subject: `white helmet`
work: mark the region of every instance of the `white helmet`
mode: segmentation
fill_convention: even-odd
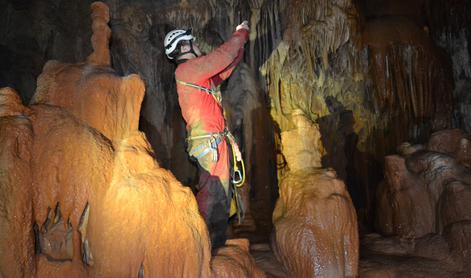
[[[192,29],[184,30],[177,29],[177,30],[170,31],[166,36],[164,40],[165,53],[169,59],[175,59],[169,54],[172,54],[180,41],[190,41],[196,39],[191,35]]]

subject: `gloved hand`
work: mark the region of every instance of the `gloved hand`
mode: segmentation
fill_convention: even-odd
[[[250,29],[248,24],[250,23],[246,20],[244,21],[236,27],[236,31],[240,30],[241,29],[246,29],[248,32]]]

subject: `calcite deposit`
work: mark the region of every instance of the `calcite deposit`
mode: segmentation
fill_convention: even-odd
[[[471,172],[469,168],[469,134],[456,130],[445,130],[434,133],[425,146],[415,147],[409,143],[401,145],[401,154],[386,157],[385,168],[385,180],[380,186],[378,193],[377,228],[384,236],[390,236],[390,239],[368,236],[365,240],[365,245],[370,251],[378,253],[423,257],[436,261],[439,266],[464,275],[469,271],[470,258],[467,251],[470,245],[471,201]]]
[[[0,92],[0,214],[0,277],[29,277],[33,276],[35,269],[33,257],[34,251],[34,239],[32,235],[33,225],[31,220],[32,210],[30,163],[33,138],[32,122],[28,119],[29,109],[23,106],[17,92],[10,88],[2,88]]]
[[[471,7],[468,0],[225,0],[105,0],[110,12],[101,4],[94,4],[90,19],[90,0],[38,0],[32,1],[0,0],[0,89],[0,105],[0,277],[60,276],[163,276],[225,276],[232,271],[234,276],[261,275],[247,254],[249,249],[256,261],[272,277],[361,275],[367,277],[469,277],[469,188],[471,112]],[[175,89],[174,66],[165,56],[162,42],[168,30],[191,27],[201,49],[207,53],[219,46],[242,20],[250,20],[250,38],[242,61],[222,88],[227,125],[239,143],[246,164],[247,182],[241,190],[247,212],[244,223],[233,225],[230,237],[247,237],[251,241],[233,240],[211,258],[204,225],[200,222],[190,188],[197,183],[197,169],[185,150],[186,133]],[[362,259],[358,262],[358,233],[362,243]]]
[[[360,127],[355,120],[347,122],[342,129],[336,128],[335,116],[345,113],[347,100],[361,98],[358,92],[363,84],[353,78],[355,70],[351,64],[342,64],[351,57],[347,54],[352,44],[349,40],[355,21],[355,9],[350,1],[341,1],[335,4],[316,1],[308,3],[296,1],[283,9],[275,3],[267,13],[276,13],[277,8],[282,9],[281,13],[287,24],[280,41],[261,69],[266,81],[271,100],[271,114],[279,129],[278,156],[282,166],[278,173],[280,193],[273,216],[274,229],[272,246],[278,259],[294,277],[354,277],[358,275],[358,239],[357,220],[352,201],[344,183],[337,178],[336,171],[321,168],[328,166],[338,169],[340,178],[346,179],[346,171],[343,130],[348,134]],[[356,110],[353,120],[366,112]],[[344,93],[344,87],[351,88]],[[328,119],[329,114],[336,115]],[[329,58],[335,54],[336,58]]]
[[[306,169],[291,172],[284,177],[280,184],[280,198],[277,203],[273,216],[274,228],[274,249],[278,259],[294,277],[356,277],[358,273],[358,234],[355,211],[352,202],[343,182],[337,179],[334,171]]]
[[[352,201],[344,183],[338,179],[334,169],[321,169],[321,155],[322,145],[318,126],[312,122],[299,111],[290,117],[297,129],[281,133],[282,150],[289,169],[283,176],[280,182],[280,195],[273,214],[274,229],[273,234],[273,248],[276,256],[293,277],[356,277],[358,273],[358,238],[357,219]]]

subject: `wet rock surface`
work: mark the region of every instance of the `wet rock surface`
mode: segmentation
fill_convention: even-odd
[[[455,275],[465,275],[470,271],[469,267],[470,259],[467,253],[470,244],[471,180],[471,171],[465,166],[468,162],[466,155],[469,135],[459,130],[444,130],[433,134],[425,147],[411,152],[406,152],[403,156],[395,155],[386,157],[385,168],[385,181],[381,184],[378,194],[378,215],[376,223],[378,229],[387,239],[375,234],[364,237],[363,244],[367,254],[380,254],[405,258],[411,257],[423,264],[435,269],[438,273],[431,273],[432,277],[461,277]],[[408,262],[396,264],[397,269],[390,270],[397,275],[401,273],[414,272],[414,267]],[[429,272],[425,267],[416,271],[424,276]],[[367,256],[367,261],[372,260],[371,256]]]
[[[294,277],[356,277],[358,273],[358,235],[356,219],[352,202],[341,181],[337,180],[334,172],[304,169],[296,172],[289,173],[280,183],[280,198],[277,203],[273,217],[274,225],[274,241],[273,246],[277,258]]]
[[[273,214],[273,221],[274,225],[272,247],[274,254],[287,272],[294,277],[356,277],[358,273],[358,236],[357,219],[351,198],[343,182],[337,178],[335,171],[331,169],[321,169],[321,153],[323,149],[318,125],[309,120],[303,113],[298,111],[290,116],[296,128],[289,131],[282,131],[281,136],[282,151],[289,170],[283,173],[280,181],[279,190],[280,195]]]
[[[271,214],[276,196],[276,187],[273,131],[280,127],[283,131],[292,127],[282,118],[294,109],[300,109],[314,121],[319,121],[325,153],[322,159],[324,167],[332,167],[347,184],[363,225],[371,229],[374,216],[374,201],[377,183],[382,179],[382,158],[404,140],[425,140],[436,128],[459,126],[469,130],[469,82],[470,8],[465,1],[388,0],[328,1],[284,1],[275,0],[253,1],[150,1],[146,0],[128,1],[106,0],[112,10],[110,27],[113,31],[110,60],[115,70],[122,75],[137,73],[145,80],[146,91],[139,126],[146,134],[162,167],[171,170],[180,182],[191,185],[196,183],[196,167],[188,160],[184,144],[185,130],[176,99],[173,76],[174,66],[167,61],[162,51],[161,42],[166,32],[175,27],[192,27],[203,50],[207,52],[227,38],[238,21],[250,18],[252,27],[245,61],[251,72],[234,77],[233,83],[253,89],[253,80],[260,89],[255,98],[229,84],[223,91],[239,100],[228,102],[239,110],[236,117],[227,121],[234,131],[243,131],[243,136],[239,136],[244,154],[255,164],[249,178],[251,204]],[[91,33],[89,14],[89,1],[52,0],[22,1],[3,0],[0,15],[0,86],[9,85],[18,89],[25,104],[32,98],[38,76],[46,62],[51,59],[72,63],[84,62],[93,46],[87,41]],[[268,217],[254,215],[255,224],[270,230]],[[275,126],[271,126],[269,107],[274,106],[273,117],[283,119]],[[252,137],[252,127],[262,125]],[[261,141],[268,146],[259,152]],[[263,156],[270,152],[269,160]]]

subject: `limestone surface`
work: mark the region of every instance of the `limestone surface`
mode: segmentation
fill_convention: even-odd
[[[356,277],[358,273],[358,235],[355,210],[344,184],[336,178],[335,172],[327,170],[304,170],[290,173],[280,182],[280,198],[277,203],[273,216],[274,227],[274,247],[276,256],[293,277]]]
[[[443,130],[433,134],[424,148],[417,148],[409,147],[412,151],[386,157],[385,168],[385,180],[380,186],[378,193],[378,211],[376,224],[379,231],[384,235],[410,242],[409,247],[399,253],[405,255],[411,255],[429,258],[442,263],[451,264],[451,270],[458,272],[469,272],[470,258],[467,251],[470,245],[471,209],[471,172],[468,166],[469,160],[468,156],[469,134],[459,130]],[[368,248],[384,253],[396,252],[381,248],[369,241]],[[385,239],[378,238],[375,242],[385,242]]]
[[[30,163],[33,132],[31,122],[28,116],[30,110],[23,106],[17,92],[10,88],[2,88],[0,92],[0,232],[0,277],[32,277],[35,271],[34,252],[34,240],[32,236],[33,226],[31,219],[32,212],[31,177]]]

